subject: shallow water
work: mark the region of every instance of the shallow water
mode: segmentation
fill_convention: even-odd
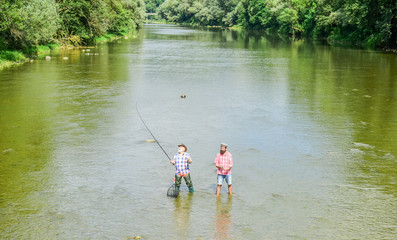
[[[126,39],[84,50],[64,50],[53,53],[51,61],[40,60],[0,72],[0,239],[130,239],[139,236],[143,239],[394,239],[397,234],[397,85],[397,55],[332,47],[301,41],[292,42],[269,39],[258,34],[230,31],[192,29],[170,25],[145,25],[138,38]],[[180,196],[176,199],[167,197],[166,192],[173,180],[174,168],[157,144],[145,141],[153,139],[137,115],[137,110],[169,156],[174,156],[179,143],[185,143],[193,159],[191,167],[195,193],[191,195],[183,184]],[[228,196],[225,185],[219,198],[215,198],[216,172],[213,162],[221,142],[227,142],[234,158],[233,179],[234,196]]]

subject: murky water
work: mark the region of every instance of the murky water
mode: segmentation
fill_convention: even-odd
[[[86,50],[71,50],[54,53],[50,62],[42,60],[0,72],[0,239],[129,239],[139,236],[143,239],[397,239],[397,55],[324,46],[302,41],[292,42],[268,39],[259,35],[240,32],[197,30],[172,25],[147,25],[137,39],[125,39]],[[152,138],[138,117],[137,108],[148,126],[170,156],[176,153],[179,142],[186,144],[193,160],[191,167],[195,193],[190,195],[184,185],[178,199],[167,198],[166,192],[173,180],[174,169],[157,144],[145,142]],[[213,162],[221,142],[227,142],[234,158],[233,179],[234,196],[230,197],[223,186],[220,198],[215,198],[216,172]]]

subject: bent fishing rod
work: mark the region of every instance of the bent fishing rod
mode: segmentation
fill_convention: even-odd
[[[171,159],[163,148],[159,142],[150,130],[141,116],[138,109],[138,101],[136,104],[136,110],[138,114],[139,117],[146,128],[154,139],[155,141],[167,157],[170,161]]]

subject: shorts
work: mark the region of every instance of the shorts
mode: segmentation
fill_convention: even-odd
[[[222,185],[223,181],[226,180],[226,182],[228,185],[232,185],[232,176],[231,174],[227,175],[222,175],[218,174],[217,177],[217,183],[218,185]]]

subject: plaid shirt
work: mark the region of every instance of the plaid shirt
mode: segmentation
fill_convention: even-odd
[[[174,159],[176,170],[175,174],[178,175],[178,174],[183,175],[190,173],[188,159],[191,159],[190,155],[188,153],[184,152],[181,156],[178,152],[174,157]]]
[[[233,163],[232,154],[227,151],[222,155],[219,152],[217,155],[215,161],[215,166],[220,166],[227,169],[233,167]],[[227,175],[231,174],[231,169],[230,169],[227,171],[223,170],[222,168],[218,168],[217,174],[220,175]]]

